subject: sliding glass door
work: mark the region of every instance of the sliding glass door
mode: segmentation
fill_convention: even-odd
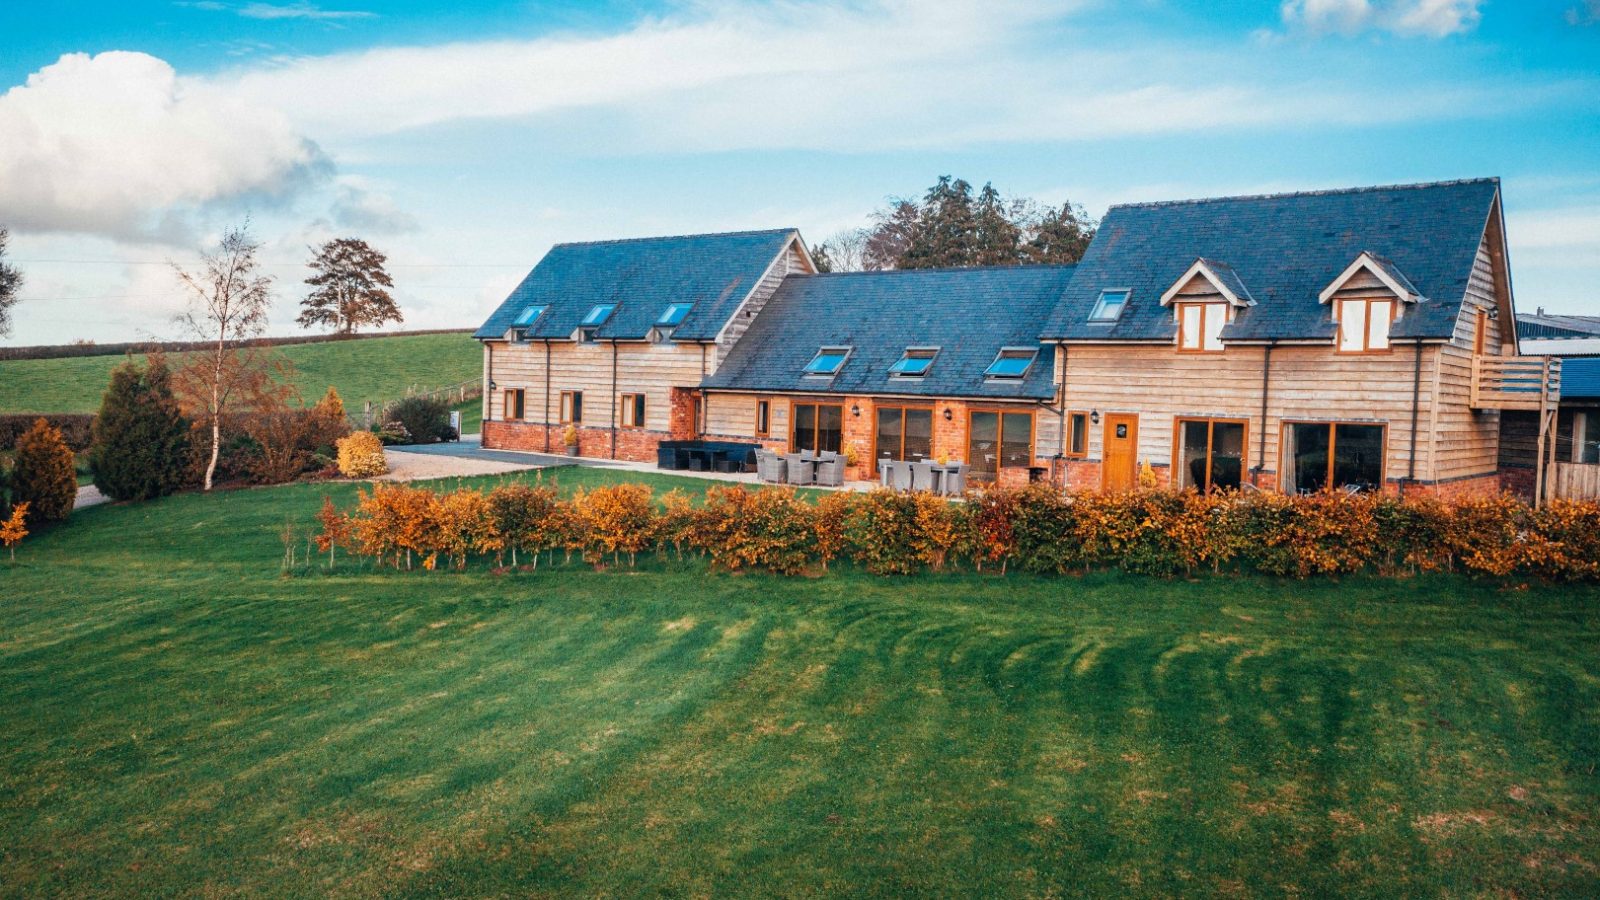
[[[903,407],[881,407],[877,408],[877,425],[875,437],[875,460],[890,460],[915,461],[929,458],[932,454],[932,410],[927,408]]]
[[[1383,463],[1385,439],[1384,426],[1335,423],[1291,423],[1284,426],[1284,464],[1281,482],[1286,491],[1311,493],[1330,488],[1354,488],[1362,490],[1376,490],[1382,487],[1384,476]]]
[[[994,481],[1001,467],[1030,467],[1034,461],[1032,452],[1034,417],[1031,412],[1006,412],[990,410],[974,410],[969,415],[969,434],[968,461],[971,467],[971,477],[978,481]]]
[[[805,451],[816,452],[826,451],[839,452],[842,446],[843,407],[838,405],[807,403],[794,403],[791,412],[791,452]]]
[[[1177,487],[1193,488],[1204,494],[1214,489],[1238,489],[1242,481],[1245,442],[1245,425],[1241,420],[1179,419],[1177,428],[1178,446]]]

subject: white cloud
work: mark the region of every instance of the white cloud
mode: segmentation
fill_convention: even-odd
[[[366,180],[356,176],[344,176],[338,179],[338,192],[329,212],[331,225],[345,233],[372,234],[397,234],[417,231],[419,224],[415,217],[399,207],[389,195]]]
[[[1382,31],[1404,36],[1440,38],[1473,30],[1480,23],[1483,0],[1284,0],[1279,9],[1284,26],[1316,33],[1334,33],[1350,35],[1367,31]]]
[[[317,146],[298,133],[281,111],[241,100],[203,81],[179,78],[166,62],[144,54],[118,51],[95,55],[71,54],[31,75],[26,83],[0,96],[0,209],[16,231],[71,231],[118,236],[181,235],[187,214],[206,205],[253,198],[263,203],[286,196],[324,177],[330,165]]]
[[[1564,16],[1565,20],[1569,25],[1578,26],[1589,26],[1600,24],[1600,0],[1584,0],[1580,4],[1568,8]]]
[[[240,4],[223,3],[218,0],[193,0],[193,2],[179,2],[175,5],[204,11],[219,12],[233,12],[242,17],[260,20],[302,19],[335,22],[342,20],[372,18],[377,16],[375,12],[356,10],[325,10],[313,3],[305,2],[282,4],[255,2]]]

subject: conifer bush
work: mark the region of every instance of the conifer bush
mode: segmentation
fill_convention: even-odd
[[[32,428],[19,437],[16,445],[15,458],[9,478],[12,503],[17,505],[29,503],[27,522],[30,528],[65,520],[73,509],[77,491],[75,457],[59,430],[40,417]]]
[[[190,455],[189,424],[183,417],[172,390],[170,373],[163,361],[153,357],[142,368],[131,360],[114,369],[94,425],[94,444],[90,454],[90,467],[96,487],[106,496],[119,501],[153,499],[177,491],[185,483]]]

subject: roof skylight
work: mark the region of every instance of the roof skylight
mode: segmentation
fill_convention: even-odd
[[[655,324],[659,327],[674,327],[680,324],[693,307],[693,303],[670,303]]]
[[[902,357],[890,367],[889,371],[891,375],[899,377],[920,377],[925,375],[929,370],[938,352],[938,348],[907,348]]]
[[[582,321],[582,326],[598,326],[602,324],[610,317],[616,306],[615,304],[598,304],[592,308]]]
[[[1089,317],[1089,322],[1113,322],[1119,319],[1128,302],[1131,292],[1126,289],[1108,289],[1101,292]]]
[[[1039,350],[1031,348],[1006,348],[1001,350],[995,359],[985,371],[985,377],[1000,379],[1020,379],[1026,376],[1037,356]]]
[[[830,376],[837,374],[847,359],[850,352],[849,348],[837,347],[825,347],[820,349],[803,370],[806,375]]]

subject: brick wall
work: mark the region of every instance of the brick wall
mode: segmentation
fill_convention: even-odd
[[[578,428],[580,457],[650,462],[655,461],[658,444],[670,436],[666,433],[641,429],[618,429],[616,435],[616,454],[612,455],[612,434],[610,428]],[[546,426],[521,422],[490,421],[483,423],[483,447],[491,449],[503,449],[564,454],[564,426],[550,426],[547,444]]]

